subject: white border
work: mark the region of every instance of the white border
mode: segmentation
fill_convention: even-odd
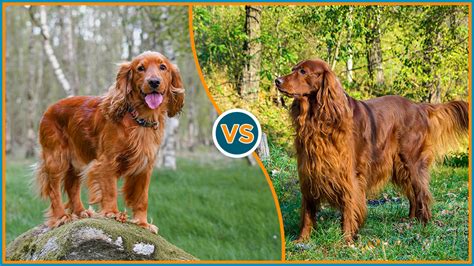
[[[256,117],[251,113],[248,111],[241,109],[235,108],[237,109],[231,109],[226,111],[220,115],[219,116],[215,121],[213,125],[212,134],[212,136],[214,144],[221,153],[228,157],[233,158],[242,158],[247,156],[254,152],[260,143],[262,135],[262,132],[260,124]],[[217,141],[216,136],[217,125],[218,125],[221,119],[225,116],[230,113],[235,113],[233,112],[243,113],[251,117],[254,121],[257,127],[258,133],[257,140],[254,145],[250,150],[245,153],[241,154],[233,154],[229,153],[222,148]]]

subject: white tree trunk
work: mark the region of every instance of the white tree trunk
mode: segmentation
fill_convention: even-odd
[[[79,79],[77,71],[77,67],[76,50],[74,44],[72,15],[71,6],[62,6],[60,10],[60,14],[62,15],[63,21],[63,27],[64,33],[63,35],[66,48],[66,52],[64,54],[63,61],[68,65],[65,65],[66,72],[70,75],[71,79],[71,88],[73,96],[78,94],[78,89]]]
[[[175,117],[166,119],[165,132],[163,141],[156,163],[156,167],[161,168],[161,167],[175,170],[177,168],[176,161],[176,156],[177,136],[179,124],[179,120]]]
[[[346,72],[347,77],[347,81],[352,84],[354,78],[353,73],[353,54],[351,46],[352,44],[352,40],[353,20],[353,15],[352,17],[353,11],[353,7],[349,7],[349,12],[348,17],[349,21],[348,36],[347,41],[349,45],[348,52],[348,57],[346,62],[347,74]]]
[[[262,132],[262,135],[261,140],[256,150],[257,153],[262,161],[267,160],[269,157],[270,159],[270,151],[268,143],[267,135],[266,134]]]
[[[6,131],[5,144],[5,148],[6,154],[10,154],[12,150],[12,141],[11,132],[8,119],[8,115],[4,118],[6,119],[5,123]]]
[[[177,166],[176,165],[176,153],[178,142],[177,136],[179,124],[179,121],[177,117],[174,117],[166,119],[165,130],[164,138],[159,154],[157,161],[155,165],[159,167],[167,168],[175,170]],[[175,51],[173,48],[173,44],[167,40],[163,40],[163,47],[167,54],[170,59],[173,59],[175,56]],[[168,15],[169,10],[165,7],[163,7],[163,13],[160,20],[165,21]]]
[[[196,102],[194,101],[188,101],[188,110],[187,114],[188,118],[187,146],[188,150],[193,151],[196,145],[199,129],[199,125],[197,117],[197,113],[198,113],[196,106]],[[194,88],[188,88],[187,93],[189,98],[193,97],[196,98],[196,91],[197,85],[194,86]]]
[[[43,37],[43,46],[49,62],[50,62],[53,69],[55,75],[58,81],[61,85],[63,89],[68,96],[73,96],[74,94],[69,82],[65,76],[63,71],[54,53],[54,51],[50,41],[50,37],[49,28],[47,24],[47,15],[46,11],[45,6],[39,6],[39,10],[40,20],[38,21],[35,17],[32,5],[29,8],[31,18],[34,24],[41,28],[41,34]]]

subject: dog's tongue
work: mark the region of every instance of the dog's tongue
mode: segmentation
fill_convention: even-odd
[[[151,93],[146,95],[145,100],[149,108],[154,109],[155,109],[162,103],[163,97],[161,94],[157,93]]]

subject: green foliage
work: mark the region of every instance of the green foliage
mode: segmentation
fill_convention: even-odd
[[[393,52],[398,57],[401,64],[399,72],[394,81],[393,89],[394,93],[411,98],[418,101],[431,101],[436,87],[440,87],[442,100],[467,99],[468,77],[468,26],[467,22],[468,8],[456,6],[435,6],[427,7],[405,6],[392,10],[393,20],[398,22],[398,27],[403,34],[398,39],[403,46]]]
[[[469,153],[467,152],[457,152],[453,153],[448,155],[450,156],[446,156],[443,162],[443,165],[451,167],[469,167]]]
[[[287,241],[287,258],[291,260],[349,260],[464,260],[468,259],[468,182],[467,155],[452,155],[441,165],[433,169],[431,187],[436,202],[433,206],[433,220],[426,228],[417,222],[405,220],[408,213],[408,201],[391,185],[382,192],[383,198],[396,199],[382,205],[370,207],[368,221],[360,232],[361,237],[351,247],[344,243],[340,229],[340,213],[325,205],[318,218],[319,224],[308,245],[298,246],[292,243],[298,233],[299,211],[301,199],[295,159],[291,152],[293,133],[287,110],[279,99],[281,95],[274,89],[273,79],[289,72],[292,66],[303,59],[321,58],[331,65],[348,93],[354,98],[362,100],[388,94],[402,95],[416,101],[436,101],[436,90],[441,101],[456,99],[467,100],[468,90],[468,51],[469,43],[468,6],[459,6],[264,6],[262,12],[261,30],[262,58],[260,90],[258,100],[254,102],[245,102],[237,95],[235,74],[241,62],[227,61],[219,55],[203,54],[213,44],[224,44],[228,52],[242,53],[242,42],[222,40],[224,33],[208,31],[210,26],[225,25],[223,31],[232,32],[234,26],[243,30],[244,7],[194,7],[195,14],[205,11],[207,16],[212,19],[206,20],[195,15],[196,42],[199,60],[212,95],[223,110],[237,107],[248,109],[257,116],[270,140],[271,158],[264,162],[270,174],[280,202]],[[368,52],[371,48],[369,40],[378,34],[380,38],[384,84],[374,86],[369,73]],[[347,65],[350,58],[353,62],[353,80],[349,81]],[[230,64],[233,70],[229,72]]]
[[[467,167],[439,166],[431,171],[432,178],[430,186],[435,201],[432,207],[433,217],[432,221],[425,227],[417,221],[407,219],[409,206],[408,200],[396,189],[390,185],[378,196],[389,201],[380,205],[369,205],[366,223],[359,232],[359,238],[351,245],[346,245],[340,228],[340,212],[324,204],[318,216],[318,223],[309,241],[302,245],[291,242],[297,237],[299,227],[301,196],[299,189],[296,167],[296,160],[288,155],[285,150],[271,144],[271,158],[264,163],[271,176],[279,201],[284,222],[286,241],[286,252],[288,260],[438,260],[468,260],[468,232],[469,228],[468,213],[468,195],[469,188]]]
[[[195,22],[193,26],[195,34],[195,42],[199,44],[200,49],[197,52],[199,58],[208,63],[203,66],[205,73],[212,70],[217,72],[224,71],[228,74],[231,82],[237,83],[241,73],[241,65],[244,60],[244,54],[242,51],[244,43],[247,38],[244,27],[244,16],[241,15],[242,11],[245,15],[245,10],[241,7],[229,10],[225,7],[208,7],[204,6],[195,8],[193,13]],[[217,19],[225,17],[225,23]]]
[[[218,104],[225,109],[233,107],[244,107],[257,114],[269,136],[274,138],[276,144],[290,147],[292,131],[287,116],[282,110],[280,100],[281,94],[274,88],[273,81],[276,77],[289,73],[293,65],[302,60],[312,58],[320,58],[327,61],[334,69],[345,89],[353,97],[360,100],[388,94],[394,94],[404,96],[416,101],[446,101],[456,99],[468,100],[468,54],[469,43],[468,6],[358,6],[338,5],[336,6],[263,6],[261,22],[261,35],[258,40],[262,45],[261,81],[258,100],[252,103],[242,102],[236,90],[244,60],[243,44],[246,38],[244,30],[245,11],[243,6],[227,6],[193,7],[194,19],[195,40],[198,57],[211,92]],[[371,44],[367,41],[374,36],[374,27],[380,35],[384,85],[374,85],[368,70],[368,52]],[[350,58],[353,62],[352,81],[348,79],[347,63]],[[439,100],[435,95],[439,91]]]
[[[279,222],[272,196],[268,185],[259,168],[251,167],[243,160],[233,161],[218,160],[214,157],[206,157],[201,154],[198,158],[177,160],[180,171],[156,170],[152,178],[149,196],[150,205],[148,210],[149,220],[160,228],[159,233],[170,242],[200,259],[241,260],[279,260],[281,255],[281,243]],[[43,211],[48,207],[48,202],[39,199],[29,186],[32,174],[28,167],[31,161],[16,161],[9,158],[6,173],[6,230],[7,244],[20,234],[43,222]],[[124,210],[122,197],[119,197],[119,209]],[[84,190],[83,199],[87,198]],[[129,216],[132,210],[128,210]]]

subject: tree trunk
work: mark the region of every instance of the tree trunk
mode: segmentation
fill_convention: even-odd
[[[122,26],[125,38],[126,48],[127,46],[127,61],[131,61],[133,57],[133,29],[134,28],[130,29],[130,21],[129,23],[130,17],[130,10],[129,12],[130,7],[126,6],[123,7],[123,13],[122,11],[121,18]]]
[[[58,81],[61,85],[63,89],[68,96],[73,96],[74,94],[69,82],[65,76],[63,71],[56,57],[52,46],[50,40],[49,28],[47,24],[47,15],[46,11],[45,6],[39,6],[39,10],[40,20],[38,21],[35,16],[35,14],[33,10],[33,6],[29,6],[29,11],[32,22],[40,28],[43,39],[43,46],[48,59],[53,69],[55,75]]]
[[[441,87],[439,75],[436,74],[434,78],[434,83],[432,94],[431,92],[430,102],[436,104],[441,103]]]
[[[348,54],[346,64],[346,70],[347,68],[346,77],[348,82],[351,83],[353,82],[353,77],[354,79],[353,72],[353,61],[352,40],[353,20],[353,7],[349,7],[348,20],[349,20],[348,35],[347,39],[348,49]]]
[[[178,143],[178,139],[177,132],[178,134],[179,121],[177,117],[173,117],[167,119],[165,126],[165,131],[163,143],[161,147],[156,165],[157,167],[161,167],[168,168],[174,170],[177,168],[176,161],[176,152]],[[167,54],[170,59],[175,57],[175,50],[173,49],[173,45],[170,41],[165,39],[163,42],[163,48],[167,53]],[[160,21],[164,21],[167,19],[169,10],[165,7],[163,7],[163,13],[160,17]]]
[[[441,82],[440,77],[437,71],[441,63],[439,57],[434,55],[435,47],[439,47],[442,37],[440,32],[436,31],[430,31],[433,33],[427,36],[428,40],[423,42],[425,51],[424,58],[425,63],[423,68],[423,72],[426,76],[428,81],[423,81],[422,86],[429,92],[428,97],[428,101],[431,103],[441,103]]]
[[[25,91],[26,91],[26,103],[27,111],[26,120],[27,131],[26,148],[25,157],[30,158],[35,156],[36,144],[36,136],[34,128],[35,112],[35,99],[34,95],[36,90],[36,79],[35,74],[36,64],[30,63],[28,66],[28,86]],[[29,62],[34,62],[36,54],[35,53],[35,43],[34,36],[33,27],[31,27],[31,32],[29,38],[28,50],[29,56]]]
[[[242,74],[242,78],[240,86],[240,94],[243,99],[253,101],[257,99],[258,95],[260,79],[261,59],[261,43],[259,39],[260,37],[260,27],[262,7],[260,6],[245,6],[246,14],[245,25],[245,29],[247,36],[247,40],[244,45],[244,50],[247,58],[247,62],[245,62]]]
[[[382,54],[381,39],[381,31],[380,27],[381,21],[381,12],[380,7],[375,6],[367,7],[366,27],[367,27],[366,39],[367,55],[369,81],[370,82],[369,86],[374,89],[374,94],[377,95],[381,94],[380,88],[384,86],[384,75],[382,62],[383,62]]]
[[[262,137],[258,147],[257,147],[256,151],[262,161],[267,160],[269,157],[270,159],[270,151],[268,143],[267,135],[264,133],[262,133]]]
[[[71,6],[60,6],[60,13],[62,17],[63,21],[63,34],[64,42],[66,47],[66,51],[64,54],[63,61],[65,65],[65,69],[71,78],[71,89],[73,96],[78,94],[79,77],[78,76],[77,65],[76,50],[74,45],[73,28]]]
[[[342,30],[338,36],[338,38],[335,52],[334,53],[333,60],[332,58],[331,70],[334,70],[336,66],[337,63],[337,59],[339,55],[339,51],[341,43],[341,36]]]
[[[353,49],[349,48],[348,53],[348,57],[346,63],[347,72],[346,75],[347,81],[350,83],[352,83],[354,79],[353,70],[353,59],[352,50]]]
[[[199,131],[197,115],[198,109],[196,105],[196,100],[192,100],[187,102],[188,108],[188,114],[187,112],[188,120],[187,145],[187,149],[192,152],[196,146]],[[187,97],[191,99],[196,99],[197,94],[196,89],[199,86],[196,84],[194,84],[193,88],[189,88],[187,91]],[[188,80],[190,84],[192,82],[192,78]]]
[[[8,119],[8,115],[6,115],[5,118],[5,129],[6,133],[5,140],[5,150],[6,154],[11,154],[12,148],[12,139],[10,127]],[[8,99],[9,98],[5,99],[8,100]]]
[[[253,157],[253,153],[252,153],[245,158],[247,158],[247,162],[252,166],[256,166],[258,164],[254,156]]]
[[[179,124],[179,120],[175,117],[167,119],[165,127],[165,132],[164,137],[155,166],[160,169],[161,167],[176,170],[177,167],[176,162],[176,156],[177,136]]]
[[[215,108],[212,106],[213,107],[209,108],[209,115],[210,121],[214,121],[217,119],[218,115],[218,114]],[[213,146],[213,139],[211,135],[212,134],[205,134],[204,141],[204,145],[207,146]]]

